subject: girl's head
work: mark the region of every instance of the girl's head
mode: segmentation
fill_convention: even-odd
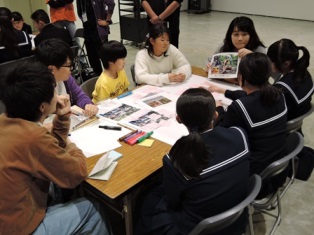
[[[212,123],[213,118],[215,111],[215,101],[211,93],[205,89],[201,88],[194,88],[187,90],[181,95],[177,101],[176,105],[177,119],[187,127],[190,132],[196,132],[200,133],[209,129]]]
[[[239,67],[238,77],[239,83],[244,90],[248,89],[261,90],[262,94],[262,98],[266,103],[270,103],[276,100],[279,94],[277,89],[268,82],[270,76],[272,71],[271,68],[271,63],[269,59],[266,54],[256,52],[248,54],[242,58]]]
[[[237,17],[231,22],[229,26],[224,40],[224,44],[222,48],[222,52],[230,52],[236,50],[238,50],[244,48],[248,49],[252,51],[258,47],[259,46],[264,46],[260,40],[256,32],[253,21],[250,18],[243,16],[239,17]]]
[[[292,40],[288,39],[282,39],[277,41],[270,46],[268,50],[267,54],[270,59],[272,63],[273,72],[279,72],[285,74],[293,69],[296,74],[295,78],[299,81],[303,80],[303,79],[307,73],[307,68],[309,65],[310,56],[309,52],[305,47],[301,46],[297,46]],[[301,58],[299,58],[299,50],[301,50],[303,54]]]
[[[12,14],[13,22],[12,22],[15,29],[20,30],[22,30],[24,22],[24,20],[22,16],[19,12],[15,11],[16,12],[12,12]]]
[[[210,158],[210,150],[206,145],[201,137],[201,133],[211,128],[216,109],[215,100],[210,92],[202,88],[192,88],[184,92],[179,98],[176,105],[177,117],[178,122],[183,123],[189,130],[189,135],[181,138],[175,143],[170,152],[169,156],[173,163],[174,167],[186,177],[189,178],[198,178],[203,169],[204,169],[208,166]]]
[[[18,52],[17,54],[18,47],[18,43],[17,36],[14,30],[14,28],[12,22],[12,14],[10,10],[8,8],[4,7],[0,7],[0,40],[2,44],[3,44],[5,48],[9,49],[12,53],[16,53],[17,56]]]
[[[149,36],[147,39],[146,43],[146,47],[150,56],[152,57],[153,55],[158,56],[164,55],[165,57],[170,44],[169,30],[164,24],[160,23],[161,24],[155,24],[150,27]]]

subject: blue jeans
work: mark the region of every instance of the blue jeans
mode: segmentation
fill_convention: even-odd
[[[84,198],[80,198],[64,204],[58,204],[54,206],[48,207],[44,220],[42,221],[32,235],[39,235],[46,234],[44,235],[54,234],[60,235],[81,234],[108,235],[112,234],[109,222],[102,211],[99,204],[95,202],[92,202]]]

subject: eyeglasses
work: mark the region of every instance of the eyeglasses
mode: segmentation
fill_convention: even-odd
[[[69,64],[71,65],[64,65],[60,66],[63,67],[70,68],[71,71],[74,70],[74,63]]]

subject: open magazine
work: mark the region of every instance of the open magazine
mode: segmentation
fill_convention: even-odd
[[[236,78],[238,73],[238,67],[240,60],[237,52],[233,53],[229,53],[221,53],[215,54],[212,56],[211,63],[211,68],[208,72],[208,78],[225,79],[232,78]]]

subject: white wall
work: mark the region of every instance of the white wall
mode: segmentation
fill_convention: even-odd
[[[314,0],[253,0],[211,0],[212,10],[240,13],[260,15],[279,17],[297,19],[307,20],[314,21]]]

